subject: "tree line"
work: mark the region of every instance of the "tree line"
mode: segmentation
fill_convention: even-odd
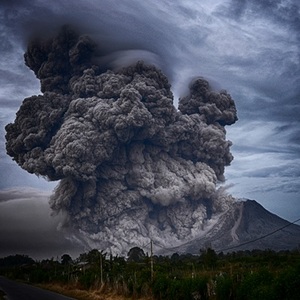
[[[168,256],[150,256],[138,247],[133,247],[128,253],[127,257],[109,255],[105,252],[94,249],[86,253],[80,254],[78,258],[74,259],[68,254],[64,254],[58,259],[53,258],[37,261],[25,255],[14,255],[0,258],[0,274],[13,279],[22,280],[29,283],[36,284],[56,283],[71,288],[86,290],[101,290],[102,293],[111,292],[134,299],[146,296],[159,300],[176,299],[181,300],[212,299],[275,300],[284,299],[293,300],[299,299],[300,291],[300,250],[275,252],[271,250],[260,251],[262,250],[244,251],[218,254],[211,248],[200,251],[199,255],[173,253],[175,254]]]

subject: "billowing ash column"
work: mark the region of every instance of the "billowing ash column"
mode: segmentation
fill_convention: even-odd
[[[6,126],[7,152],[21,167],[31,173],[44,176],[50,180],[60,180],[49,204],[55,212],[63,211],[66,215],[65,225],[69,233],[88,244],[91,248],[108,249],[115,253],[126,253],[130,247],[146,244],[151,237],[158,246],[167,247],[179,245],[201,235],[209,225],[214,216],[225,211],[233,199],[216,189],[217,182],[223,180],[224,167],[230,164],[232,157],[230,153],[231,142],[226,140],[224,126],[232,124],[237,120],[234,102],[225,91],[218,93],[211,91],[208,82],[200,78],[191,83],[189,96],[180,99],[178,111],[173,104],[173,96],[167,79],[163,73],[154,66],[149,66],[141,62],[114,72],[103,67],[95,65],[94,52],[97,47],[88,37],[78,35],[65,26],[56,37],[45,40],[36,39],[31,42],[25,55],[26,63],[41,81],[42,95],[25,99],[17,114],[15,122]]]

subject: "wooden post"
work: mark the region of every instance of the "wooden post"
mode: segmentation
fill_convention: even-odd
[[[151,272],[151,281],[153,281],[154,275],[153,260],[153,243],[151,238],[150,246],[151,244],[150,253],[151,256],[150,256]]]
[[[100,253],[100,272],[101,286],[103,286],[103,264],[102,257],[102,253]]]

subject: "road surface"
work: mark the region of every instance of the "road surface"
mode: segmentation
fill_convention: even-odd
[[[6,299],[11,300],[76,300],[73,298],[68,297],[49,291],[45,290],[25,284],[13,281],[1,276],[0,277],[0,290],[2,290],[6,295]]]

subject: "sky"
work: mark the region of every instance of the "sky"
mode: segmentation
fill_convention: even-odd
[[[189,81],[198,76],[206,78],[214,89],[226,89],[235,101],[239,120],[233,125],[226,127],[227,137],[233,144],[231,150],[235,158],[225,173],[225,184],[233,197],[253,199],[262,204],[265,208],[283,218],[293,221],[300,217],[300,154],[300,59],[299,43],[300,37],[300,6],[297,0],[231,0],[225,1],[157,0],[101,0],[69,1],[65,0],[49,1],[40,0],[28,1],[17,0],[7,1],[1,0],[0,5],[0,32],[1,36],[0,53],[0,216],[1,256],[10,254],[12,249],[41,258],[41,249],[48,249],[44,256],[56,256],[67,252],[75,255],[85,250],[82,246],[74,246],[58,230],[62,216],[51,217],[47,201],[56,184],[23,171],[5,152],[5,125],[14,121],[16,113],[24,98],[41,93],[39,81],[24,63],[24,54],[28,37],[37,31],[50,32],[65,23],[73,24],[100,44],[108,54],[121,50],[128,50],[123,59],[127,62],[137,59],[145,59],[159,66],[168,77],[172,86],[175,106],[179,97],[187,95]],[[22,239],[22,243],[15,242]]]

